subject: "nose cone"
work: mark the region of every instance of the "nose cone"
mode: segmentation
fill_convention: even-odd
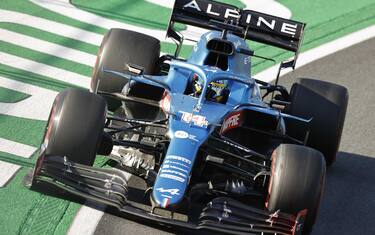
[[[156,207],[165,208],[172,206],[178,205],[183,199],[188,183],[190,174],[192,167],[192,159],[185,157],[174,155],[167,155],[161,167],[157,178],[153,188],[152,197],[153,202]]]
[[[177,207],[182,202],[186,190],[189,184],[189,181],[193,166],[199,147],[207,134],[207,130],[201,129],[196,129],[195,133],[191,127],[190,132],[186,131],[182,131],[183,129],[187,130],[187,128],[179,128],[184,127],[188,124],[174,122],[174,126],[177,126],[178,130],[176,131],[172,131],[173,135],[166,154],[153,187],[152,200],[153,205],[160,208]]]
[[[177,207],[183,200],[187,188],[189,184],[190,177],[198,150],[201,145],[207,138],[209,134],[209,129],[202,127],[196,127],[192,124],[189,123],[181,117],[179,117],[180,120],[170,119],[170,133],[171,140],[166,154],[155,181],[151,198],[154,207],[164,208],[173,207]]]

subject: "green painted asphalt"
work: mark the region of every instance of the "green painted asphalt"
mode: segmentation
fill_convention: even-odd
[[[312,19],[307,18],[309,22],[306,29],[303,44],[301,50],[303,52],[348,34],[369,26],[375,24],[375,2],[369,1],[371,3],[361,8],[355,8],[351,11],[346,11],[342,15],[338,14],[331,14],[335,17],[326,17],[329,15],[325,13],[326,19],[318,17],[319,21],[319,24],[314,24]],[[294,54],[256,43],[252,43],[252,48],[255,48],[256,54],[263,55],[273,58],[277,61],[281,61],[291,57]],[[254,58],[253,61],[254,65],[252,73],[256,73],[259,72],[273,65],[272,63]]]
[[[27,26],[14,23],[12,23],[0,22],[0,28],[5,29],[22,34],[49,42],[61,45],[70,48],[95,55],[96,55],[98,50],[98,46],[95,46],[87,43],[57,35],[38,29]]]
[[[6,42],[0,41],[0,51],[23,58],[32,60],[36,62],[51,66],[79,74],[90,77],[92,73],[92,67],[61,58],[57,56],[54,56],[36,51],[28,48],[23,47]]]
[[[18,81],[28,84],[33,85],[52,90],[57,91],[61,91],[67,88],[68,87],[73,87],[73,85],[68,84],[64,82],[59,81],[42,75],[33,73],[32,71],[28,71],[15,68],[5,65],[0,63],[0,76],[1,76]]]
[[[36,159],[36,154],[29,159],[21,158],[8,153],[0,152],[0,160],[19,165],[22,167],[6,187],[0,188],[0,221],[0,234],[65,234],[69,227],[80,205],[32,192],[23,186],[23,178],[30,170]],[[308,22],[302,52],[315,47],[324,43],[371,25],[375,24],[375,4],[373,0],[342,1],[328,0],[303,1],[287,0],[282,0],[281,3],[289,8],[293,14],[293,19]],[[151,4],[143,0],[111,0],[107,1],[97,0],[72,0],[73,4],[79,8],[108,18],[147,28],[165,29],[169,18],[170,10],[162,7]],[[9,140],[35,147],[39,146],[44,130],[46,122],[4,115],[0,115],[0,137]],[[9,42],[5,42],[0,39],[0,51],[79,74],[87,76],[91,76],[91,68],[62,58],[35,51]],[[107,31],[95,25],[85,23],[42,8],[26,0],[1,0],[0,9],[11,10],[47,19],[96,33],[103,34]],[[0,28],[12,31],[94,55],[97,53],[97,46],[61,36],[16,23],[0,22]],[[14,68],[0,64],[0,76],[52,90],[59,91],[72,86],[65,83],[32,72]],[[289,58],[292,54],[267,46],[251,43],[252,48],[260,55],[272,57],[279,61]],[[0,102],[12,103],[28,98],[28,94],[0,87]],[[273,64],[253,59],[253,72],[259,72]],[[167,43],[162,43],[162,51],[172,53],[174,48],[173,44]],[[187,57],[192,47],[183,47],[182,56]],[[224,1],[238,6],[244,6],[239,0],[229,0]],[[98,158],[96,165],[103,165],[103,158]]]
[[[0,210],[4,213],[0,213],[0,234],[42,235],[59,234],[66,234],[67,230],[80,206],[75,203],[62,200],[44,195],[30,190],[23,185],[24,177],[29,173],[31,164],[28,160],[24,160],[18,163],[19,165],[23,166],[19,172],[15,176],[10,184],[0,190]],[[98,158],[95,162],[96,166],[103,166],[103,158]],[[0,160],[4,157],[0,152]],[[36,157],[34,155],[33,160],[35,161]]]
[[[30,95],[17,91],[9,89],[2,87],[0,87],[0,103],[15,103],[23,100],[29,97],[30,97]]]
[[[0,138],[2,138],[16,142],[36,147],[40,146],[46,123],[47,122],[18,117],[13,117],[6,115],[0,115]],[[0,193],[2,190],[0,188]]]
[[[170,15],[170,9],[165,8],[158,5],[154,5],[144,0],[109,0],[105,1],[95,0],[71,0],[72,4],[81,9],[104,17],[126,23],[153,29],[159,29],[164,30],[167,28],[168,22]],[[238,6],[239,7],[244,7],[244,5],[241,1],[237,0],[222,0],[222,2]]]
[[[27,0],[1,0],[0,9],[8,10],[28,14],[47,19],[53,21],[65,24],[96,33],[105,34],[106,30],[100,27],[91,24],[87,24],[70,18],[65,16],[45,9],[38,6]]]

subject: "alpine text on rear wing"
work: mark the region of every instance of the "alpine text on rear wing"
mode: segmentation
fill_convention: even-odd
[[[305,24],[303,23],[270,15],[250,10],[244,10],[228,4],[220,3],[215,1],[201,0],[176,0],[168,27],[167,36],[175,39],[182,43],[182,36],[174,30],[173,26],[175,22],[215,30],[225,29],[225,25],[230,26],[234,26],[230,29],[232,33],[243,38],[278,47],[298,54],[302,40]]]

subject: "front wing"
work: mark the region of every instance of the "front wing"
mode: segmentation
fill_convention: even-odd
[[[48,185],[47,190],[58,189],[83,199],[89,200],[106,205],[115,210],[121,216],[132,217],[176,229],[199,231],[209,231],[230,234],[272,234],[287,235],[302,234],[303,224],[306,212],[302,211],[296,216],[286,214],[279,211],[273,213],[250,206],[228,197],[219,197],[215,198],[204,206],[198,217],[192,220],[183,221],[173,218],[173,211],[170,218],[154,213],[154,208],[150,210],[145,210],[132,204],[127,200],[128,190],[127,180],[122,171],[115,169],[95,168],[71,162],[65,157],[53,156],[41,156],[38,161],[29,183],[32,189],[40,191],[40,185]]]

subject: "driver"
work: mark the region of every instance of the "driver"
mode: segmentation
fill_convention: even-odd
[[[205,99],[213,102],[221,103],[225,104],[227,101],[229,95],[228,82],[227,80],[218,80],[220,81],[211,82],[208,87]],[[198,97],[201,95],[203,88],[204,84],[203,80],[199,78],[198,74],[194,74],[192,80],[192,86],[193,96]]]

